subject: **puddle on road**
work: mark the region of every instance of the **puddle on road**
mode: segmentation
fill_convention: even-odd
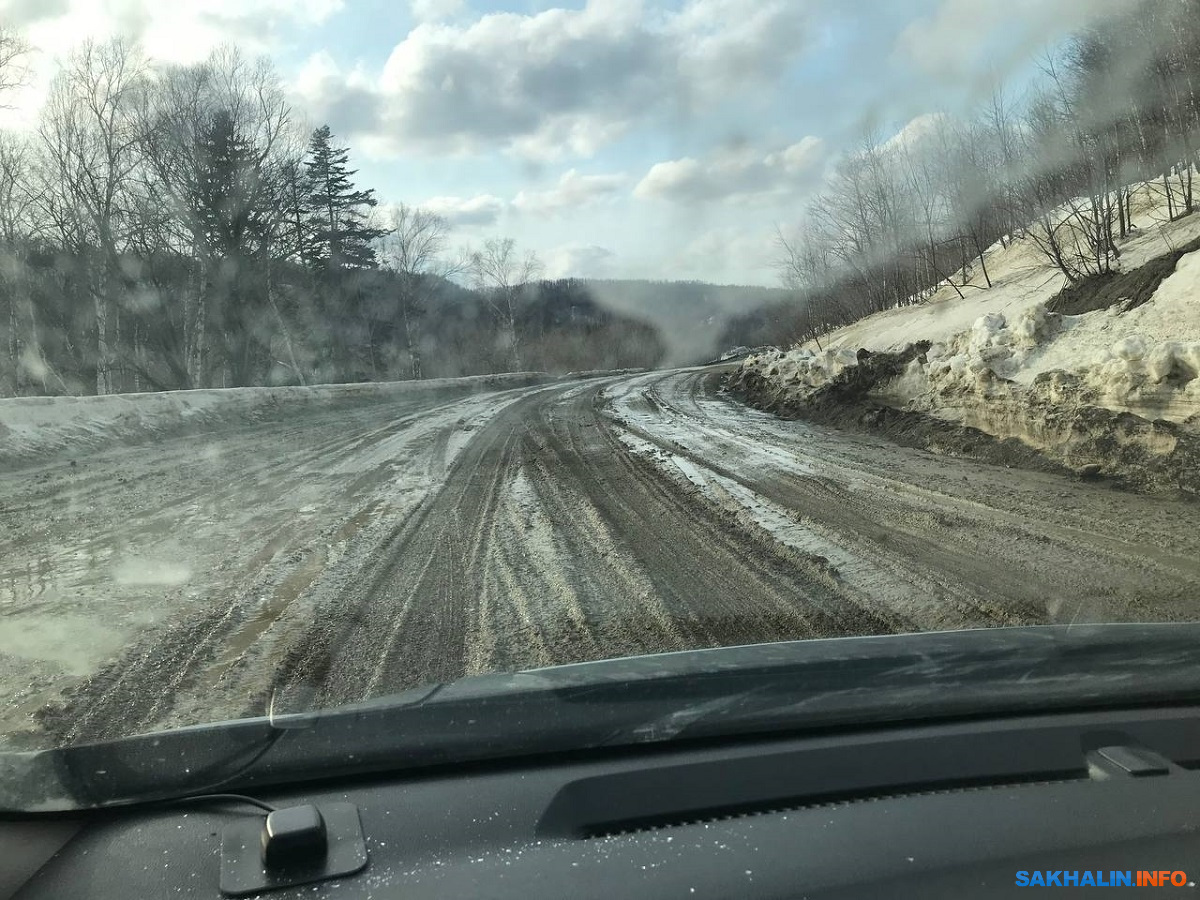
[[[21,542],[4,546],[2,558],[7,565],[0,574],[0,725],[7,732],[28,731],[33,713],[58,697],[68,684],[89,676],[119,656],[129,646],[134,635],[157,622],[178,601],[174,591],[191,578],[191,569],[180,561],[183,557],[179,546],[170,542],[131,550],[124,535],[51,548],[43,546],[34,554]]]
[[[95,616],[86,614],[57,613],[52,617],[36,614],[13,614],[4,617],[4,625],[0,632],[0,654],[23,659],[45,661],[53,664],[67,674],[85,677],[123,648],[126,636],[121,630],[98,623]]]
[[[325,567],[329,553],[327,546],[314,548],[298,568],[278,585],[269,597],[263,597],[263,606],[226,641],[222,650],[208,670],[213,680],[217,680],[267,631],[271,628],[289,606],[316,578]]]
[[[226,640],[221,652],[207,670],[207,675],[213,682],[218,681],[233,664],[261,637],[274,625],[287,609],[320,575],[326,569],[332,547],[355,536],[379,512],[382,502],[377,500],[369,504],[341,525],[328,541],[318,544],[303,560],[295,570],[285,577],[263,601],[261,607]],[[269,546],[279,543],[281,550],[283,542],[277,537]]]
[[[84,612],[64,613],[55,587],[42,593],[55,612],[49,615],[37,605],[11,611],[0,605],[0,730],[0,745],[40,733],[32,717],[41,709],[58,698],[67,686],[87,676],[121,652],[127,640],[126,631],[99,623],[98,616]]]
[[[111,547],[93,544],[80,548],[62,549],[57,552],[42,552],[21,564],[13,565],[0,571],[0,618],[18,614],[49,605],[56,608],[65,598],[104,583],[108,578],[113,552]]]
[[[190,580],[192,572],[189,566],[177,561],[171,561],[169,557],[161,556],[147,557],[136,556],[125,558],[112,568],[112,579],[116,585],[124,587],[175,587],[186,583]]]

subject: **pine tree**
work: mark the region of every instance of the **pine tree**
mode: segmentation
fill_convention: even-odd
[[[260,375],[268,352],[260,324],[265,317],[263,271],[257,256],[265,247],[262,173],[253,143],[242,135],[228,110],[217,110],[202,130],[197,154],[196,211],[202,243],[200,250],[204,274],[208,326],[212,329],[229,384],[247,385]]]
[[[203,226],[205,242],[210,253],[221,257],[242,256],[248,245],[260,237],[261,225],[258,207],[261,190],[261,175],[252,143],[239,133],[229,113],[220,109],[213,115],[209,125],[202,133],[199,162],[197,207]]]
[[[366,210],[377,205],[373,190],[357,190],[350,179],[357,171],[348,169],[348,148],[334,148],[330,129],[326,124],[313,132],[305,165],[305,208],[308,233],[302,253],[304,261],[313,270],[367,269],[376,267],[376,256],[371,243],[386,232],[368,225]]]

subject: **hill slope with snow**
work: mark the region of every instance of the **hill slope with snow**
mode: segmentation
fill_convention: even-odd
[[[753,403],[803,412],[804,404],[831,386],[874,377],[857,370],[863,360],[921,344],[921,351],[908,353],[904,366],[871,383],[868,395],[877,404],[975,428],[999,439],[1016,438],[1064,462],[1064,450],[1084,411],[1097,410],[1175,426],[1184,433],[1200,435],[1200,213],[1167,223],[1154,185],[1142,185],[1135,191],[1135,231],[1120,244],[1120,272],[1071,289],[1073,303],[1082,296],[1082,308],[1112,300],[1113,304],[1072,316],[1054,311],[1056,298],[1068,283],[1026,236],[991,248],[985,258],[992,285],[988,288],[981,270],[959,274],[925,303],[885,311],[833,332],[820,342],[748,357],[734,381],[737,388],[753,384]],[[1151,429],[1137,428],[1142,452],[1152,457],[1175,452],[1177,441]],[[1069,462],[1114,469],[1116,464],[1096,449]],[[1088,416],[1089,447],[1104,445],[1094,416]],[[1122,296],[1123,285],[1130,284],[1129,297]]]

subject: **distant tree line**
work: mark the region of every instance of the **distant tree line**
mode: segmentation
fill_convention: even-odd
[[[271,65],[225,47],[197,66],[153,66],[135,45],[120,41],[84,44],[59,68],[35,132],[0,134],[0,395],[72,394],[457,376],[535,367],[561,370],[656,364],[664,349],[645,323],[600,309],[577,282],[539,282],[541,263],[507,239],[492,239],[476,250],[451,250],[447,220],[405,204],[382,212],[373,191],[356,185],[348,149],[323,125],[305,136]],[[20,83],[28,51],[16,34],[0,30],[0,93]]]
[[[776,340],[809,339],[878,311],[922,301],[944,284],[964,295],[973,276],[990,287],[985,250],[1023,235],[1073,284],[1109,274],[1119,263],[1118,239],[1130,232],[1130,184],[1151,181],[1159,192],[1167,220],[1189,215],[1195,210],[1193,179],[1200,157],[1200,0],[1144,0],[1122,15],[1102,20],[1076,34],[1059,53],[1045,56],[1038,85],[1017,103],[999,86],[969,117],[928,116],[888,142],[870,134],[841,160],[824,190],[807,203],[796,229],[778,232],[778,268],[798,302],[774,311]]]

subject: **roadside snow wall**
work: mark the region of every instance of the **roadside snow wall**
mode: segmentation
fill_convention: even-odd
[[[0,399],[0,467],[70,457],[117,444],[129,444],[181,434],[203,434],[229,425],[262,423],[303,412],[334,408],[351,408],[416,399],[448,402],[472,394],[540,384],[555,380],[543,373],[511,374],[403,382],[326,385],[305,387],[254,387],[78,397],[33,397]]]

